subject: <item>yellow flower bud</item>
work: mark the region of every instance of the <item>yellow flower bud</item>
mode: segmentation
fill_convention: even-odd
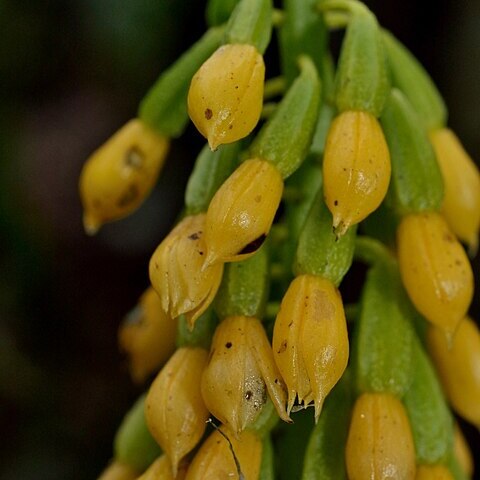
[[[287,385],[288,391],[288,412],[290,412],[297,396],[299,403],[309,404],[313,399],[315,406],[315,417],[318,421],[324,400],[330,391],[342,375],[347,365],[349,353],[349,345],[346,321],[340,293],[330,281],[313,275],[301,275],[294,279],[283,298],[275,323],[273,335],[273,350],[275,361]]]
[[[206,310],[213,300],[220,285],[224,268],[222,263],[211,266],[205,264],[207,248],[204,240],[205,222],[205,213],[184,218],[171,232],[158,247],[151,258],[149,266],[150,279],[153,287],[160,296],[162,307],[172,319],[182,314],[186,315],[191,327],[199,316]]]
[[[474,469],[473,457],[468,444],[458,424],[455,424],[454,433],[454,455],[459,465],[463,471],[469,478],[472,477]]]
[[[164,313],[159,296],[153,288],[149,287],[140,298],[138,305],[127,315],[119,330],[119,347],[126,352],[128,356],[130,373],[135,383],[141,383],[151,374],[159,369],[164,362],[171,356],[175,349],[177,321],[172,319]]]
[[[243,260],[254,254],[264,241],[270,229],[277,209],[281,200],[283,189],[283,180],[277,169],[267,161],[259,159],[250,159],[241,164],[223,184],[213,198],[209,206],[206,219],[205,241],[207,245],[207,265],[222,262]]]
[[[133,480],[137,478],[138,474],[129,466],[125,464],[118,461],[114,460],[102,473],[98,478],[98,480]]]
[[[346,446],[346,463],[349,480],[382,479],[392,479],[413,480],[415,476],[415,454],[414,443],[410,425],[405,409],[401,402],[391,394],[381,393],[367,393],[361,395],[356,401],[353,411]]]
[[[452,337],[459,322],[465,316],[473,296],[473,275],[469,261],[462,246],[451,232],[442,216],[437,213],[410,214],[402,219],[397,232],[398,257],[400,271],[404,285],[410,298],[417,309],[421,313],[432,323],[442,329],[448,337]]]
[[[168,457],[164,454],[155,460],[152,464],[137,480],[184,480],[186,474],[187,468],[186,464],[180,465],[176,476],[172,476],[172,468]]]
[[[262,108],[265,71],[263,58],[254,46],[243,44],[227,44],[216,50],[193,77],[188,95],[188,111],[191,119],[202,135],[207,138],[210,147],[213,151],[220,145],[234,142],[247,136],[254,128],[259,120]]]
[[[172,474],[176,475],[179,462],[183,457],[195,447],[203,435],[209,414],[201,396],[200,381],[202,373],[207,363],[208,352],[200,348],[183,347],[177,350],[153,382],[147,396],[145,406],[145,414],[148,427],[152,435],[167,455],[172,465]]]
[[[447,467],[444,465],[417,465],[415,480],[454,480],[454,478]]]
[[[456,136],[450,129],[442,128],[430,132],[430,139],[433,145],[443,177],[445,194],[442,211],[452,231],[463,241],[469,244],[472,251],[476,251],[478,244],[478,233],[480,226],[480,175],[478,169],[473,161],[465,150]]]
[[[476,426],[480,429],[480,332],[477,326],[470,318],[466,317],[460,323],[453,339],[450,344],[436,328],[430,328],[427,336],[429,352],[433,359],[446,395],[454,410],[461,416]]]
[[[133,119],[126,124],[103,145],[91,155],[85,164],[81,173],[79,187],[84,210],[83,220],[85,229],[88,234],[95,234],[104,223],[125,217],[137,209],[153,189],[168,151],[169,140],[155,132],[139,119]]]
[[[262,452],[262,442],[253,432],[245,431],[236,438],[224,427],[220,427],[224,435],[217,430],[212,433],[202,445],[193,460],[188,470],[187,475],[185,480],[218,480],[222,479],[229,480],[258,480],[260,471]],[[242,475],[241,478],[238,471],[237,463]],[[229,441],[225,438],[224,434],[228,437]]]
[[[391,168],[389,150],[381,126],[375,117],[367,112],[357,111],[345,111],[336,117],[331,125],[327,136],[323,163],[324,189],[325,201],[333,216],[333,226],[338,236],[342,236],[350,226],[358,223],[364,219],[379,206],[386,194],[390,180]]]
[[[272,351],[264,329],[260,321],[256,318],[239,316],[225,318],[217,327],[212,343],[208,366],[203,373],[202,384],[202,394],[206,405],[210,412],[223,423],[227,425],[237,434],[254,422],[267,400],[267,390],[281,418],[286,421],[291,421],[285,411],[287,398],[285,386],[274,361]]]

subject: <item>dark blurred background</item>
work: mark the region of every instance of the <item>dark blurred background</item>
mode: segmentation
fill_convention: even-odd
[[[54,0],[48,1],[0,0],[0,85],[0,408],[0,479],[95,479],[111,455],[113,434],[121,418],[141,390],[131,384],[116,342],[117,325],[148,284],[147,266],[150,255],[169,228],[182,205],[183,189],[194,159],[203,142],[191,126],[186,133],[188,141],[176,141],[156,191],[136,214],[125,220],[104,227],[96,237],[89,238],[83,233],[77,183],[82,164],[91,152],[136,113],[137,104],[161,71],[204,32],[204,1],[192,0]],[[450,126],[457,132],[473,157],[480,160],[480,2],[469,0],[429,1],[367,1],[383,25],[392,30],[418,57],[436,81],[450,108]],[[478,295],[471,311],[478,321],[479,304]],[[473,444],[480,438],[470,429]],[[478,282],[479,261],[475,261]]]

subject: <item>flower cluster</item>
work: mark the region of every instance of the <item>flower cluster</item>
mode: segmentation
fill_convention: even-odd
[[[153,253],[149,267],[151,285],[119,330],[120,345],[129,357],[132,378],[140,384],[157,375],[118,431],[113,462],[103,474],[102,479],[273,479],[279,467],[293,457],[305,459],[294,474],[305,479],[464,479],[473,473],[468,450],[451,411],[480,427],[480,332],[475,321],[467,316],[474,290],[471,264],[461,242],[468,243],[472,256],[476,251],[480,218],[480,174],[446,123],[446,106],[431,79],[411,53],[379,24],[374,14],[359,0],[323,0],[314,11],[310,0],[287,1],[282,12],[274,11],[271,0],[209,0],[211,29],[161,76],[142,102],[137,116],[94,153],[85,166],[80,182],[86,232],[93,234],[103,223],[121,218],[139,207],[153,186],[166,156],[169,138],[180,136],[189,117],[208,143],[199,154],[185,194],[185,209],[176,225]],[[368,265],[357,304],[343,305],[341,284],[354,261]],[[270,72],[262,57],[277,25],[283,76],[265,81]],[[326,40],[312,48],[312,33],[327,40],[329,27],[346,29],[338,61],[333,66]]]

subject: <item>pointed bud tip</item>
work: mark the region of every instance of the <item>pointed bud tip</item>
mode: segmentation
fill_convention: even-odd
[[[98,232],[102,225],[102,223],[96,218],[91,213],[85,212],[83,216],[83,223],[84,229],[87,235],[92,236],[93,236]]]

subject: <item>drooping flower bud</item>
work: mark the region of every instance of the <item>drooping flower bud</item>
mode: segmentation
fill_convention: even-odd
[[[187,472],[186,480],[217,480],[221,479],[244,480],[257,480],[259,477],[262,455],[262,443],[258,436],[252,432],[246,431],[242,432],[237,438],[228,431],[225,427],[221,427],[219,431],[217,430],[212,433],[202,445],[193,460]]]
[[[449,343],[439,330],[435,328],[430,328],[427,337],[429,351],[437,370],[446,395],[454,410],[461,416],[476,426],[480,429],[480,332],[477,326],[470,318],[466,317],[460,323],[453,339]]]
[[[177,350],[161,371],[152,384],[146,399],[145,412],[147,423],[151,433],[167,455],[171,463],[173,476],[176,475],[178,466],[181,459],[194,448],[203,435],[209,414],[201,396],[200,385],[201,376],[207,362],[208,353],[205,349],[184,347]]]
[[[413,439],[408,417],[402,404],[397,398],[390,394],[376,393],[365,393],[358,398],[354,407],[346,447],[346,463],[349,480],[380,479],[390,478],[414,480],[415,476],[415,452]]]
[[[290,285],[283,299],[275,323],[272,344],[275,361],[288,387],[288,412],[290,413],[296,399],[305,406],[313,400],[315,405],[315,418],[318,419],[325,398],[342,375],[347,365],[349,353],[348,335],[344,311],[340,293],[331,282],[320,277],[309,275],[299,275]]]
[[[160,298],[153,288],[149,287],[140,298],[138,304],[125,318],[119,330],[119,347],[128,354],[130,374],[136,383],[141,383],[151,374],[160,368],[163,363],[171,356],[175,349],[176,330],[177,322],[166,315],[162,308]]]
[[[95,234],[104,223],[120,219],[130,214],[138,208],[150,192],[155,184],[166,156],[169,144],[168,139],[158,134],[139,119],[133,119],[126,124],[103,145],[90,156],[83,168],[80,178],[79,185],[84,211],[83,221],[86,232],[91,235]]]
[[[438,465],[417,465],[415,480],[454,480],[453,476],[450,472],[447,466],[438,464]]]
[[[270,229],[283,192],[283,183],[281,175],[276,168],[267,161],[256,158],[248,160],[241,164],[223,184],[213,198],[208,209],[205,222],[205,242],[207,246],[207,255],[206,266],[222,262],[243,260],[254,254],[264,241]]]
[[[446,336],[452,337],[460,320],[464,317],[469,307],[473,294],[473,275],[469,261],[462,246],[457,240],[440,214],[433,213],[411,214],[403,218],[398,228],[397,239],[399,267],[403,283],[411,300],[417,309],[421,313],[432,323],[443,330]]]
[[[355,225],[364,219],[378,207],[387,193],[391,172],[390,157],[388,147],[380,125],[375,117],[370,113],[359,111],[345,111],[335,118],[329,130],[326,142],[323,165],[324,183],[324,194],[326,203],[333,216],[333,226],[338,236],[343,235],[351,225]]]
[[[136,479],[138,474],[134,469],[127,465],[121,462],[117,461],[113,461],[102,473],[98,478],[98,480],[132,480]]]
[[[173,319],[184,313],[192,327],[199,316],[205,311],[213,300],[221,282],[223,270],[223,263],[205,266],[205,260],[207,251],[204,239],[205,225],[205,213],[184,218],[170,233],[157,248],[151,258],[149,266],[150,279],[153,287],[160,296],[163,310]]]
[[[187,469],[187,465],[185,464],[180,465],[176,476],[172,476],[172,468],[169,460],[167,456],[163,454],[154,461],[151,465],[137,480],[183,480],[185,477]]]
[[[216,50],[193,77],[188,95],[188,109],[190,117],[201,134],[206,138],[213,151],[220,145],[234,142],[248,135],[257,124],[262,109],[265,68],[263,58],[254,46],[246,44],[227,44]]]
[[[206,406],[213,415],[229,427],[237,435],[255,421],[267,400],[267,390],[280,416],[284,421],[290,421],[286,411],[286,389],[274,361],[270,345],[263,327],[259,320],[253,317],[233,316],[222,321],[217,328],[212,343],[209,361],[202,378],[202,393]]]
[[[474,469],[474,465],[472,455],[470,448],[458,424],[455,424],[454,433],[454,455],[459,465],[465,474],[470,478],[472,477]]]
[[[456,136],[450,129],[442,128],[430,132],[430,137],[443,177],[445,193],[442,211],[452,231],[463,241],[469,244],[471,249],[474,253],[478,246],[478,234],[480,226],[480,175],[478,169],[473,161],[465,150]]]

